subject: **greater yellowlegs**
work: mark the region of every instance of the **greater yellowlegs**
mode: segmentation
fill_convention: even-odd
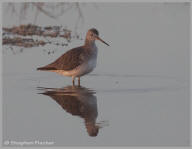
[[[95,44],[95,40],[99,40],[109,46],[109,44],[108,44],[99,37],[99,32],[94,28],[90,29],[89,29],[86,35],[86,37],[84,45],[76,48],[74,48],[68,51],[61,56],[55,61],[43,67],[37,68],[37,70],[48,71],[55,72],[62,75],[72,77],[73,86],[75,83],[75,78],[78,77],[78,83],[80,86],[80,77],[91,72],[96,66],[97,56],[97,52],[98,50]]]

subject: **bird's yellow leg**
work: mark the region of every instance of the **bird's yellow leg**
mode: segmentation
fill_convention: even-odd
[[[74,87],[75,85],[75,77],[72,77],[72,81]]]
[[[78,86],[80,86],[80,77],[78,77]]]

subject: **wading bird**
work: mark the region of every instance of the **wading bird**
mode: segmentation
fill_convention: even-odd
[[[99,37],[99,32],[94,28],[90,29],[89,29],[86,35],[86,37],[84,45],[76,48],[74,48],[68,51],[61,56],[55,61],[43,67],[37,68],[37,70],[48,71],[55,72],[62,75],[72,77],[73,86],[75,83],[75,79],[77,76],[78,80],[78,84],[80,85],[80,77],[89,73],[96,67],[97,58],[97,54],[98,50],[95,43],[96,40],[99,40],[105,44],[109,46],[109,44],[108,44]]]

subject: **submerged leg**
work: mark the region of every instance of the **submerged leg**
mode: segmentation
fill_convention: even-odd
[[[78,86],[80,86],[80,77],[78,77]]]
[[[75,84],[75,77],[72,77],[72,81],[74,87]]]

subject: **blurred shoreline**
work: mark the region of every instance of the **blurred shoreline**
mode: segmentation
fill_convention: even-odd
[[[27,48],[37,46],[43,46],[46,44],[53,44],[63,46],[67,46],[69,42],[70,43],[72,39],[82,40],[82,39],[77,33],[74,35],[72,35],[72,31],[64,28],[65,27],[59,26],[47,26],[43,27],[35,25],[29,24],[25,25],[15,26],[11,28],[3,28],[3,45],[7,45],[18,46]],[[54,43],[46,38],[46,37],[55,38],[60,38],[65,39],[65,42],[60,43],[58,42]],[[40,39],[35,39],[33,38],[34,36],[39,37],[44,37]]]

